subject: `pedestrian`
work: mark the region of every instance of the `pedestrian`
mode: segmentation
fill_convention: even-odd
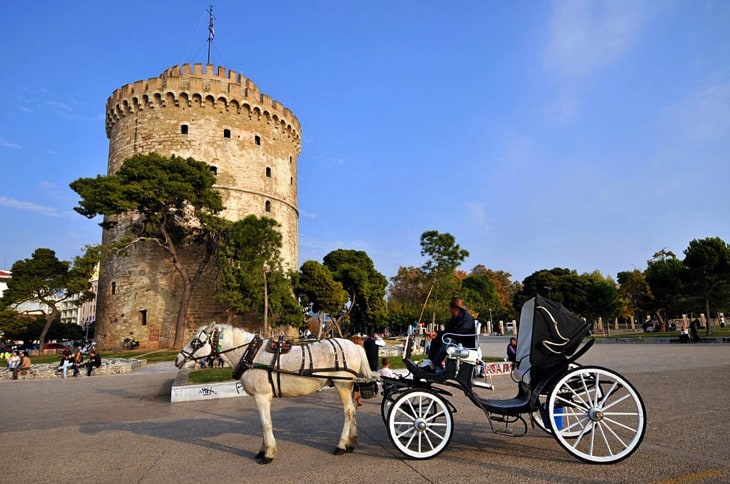
[[[73,377],[79,377],[79,369],[83,364],[83,357],[84,355],[82,347],[78,347],[74,356],[72,365],[73,371]]]
[[[66,380],[68,370],[73,364],[73,357],[71,349],[67,346],[63,351],[59,365],[57,371],[62,371],[62,378]]]
[[[21,359],[19,352],[15,349],[7,360],[7,364],[9,369],[13,369],[20,365]]]
[[[89,355],[89,360],[85,364],[87,372],[87,377],[91,376],[94,369],[101,366],[101,357],[96,351],[92,349]]]
[[[382,369],[381,367],[380,373],[381,377],[391,378],[395,377],[389,365],[389,360],[386,356],[381,359],[381,363]]]
[[[27,370],[31,368],[32,364],[31,360],[27,351],[24,351],[20,361],[20,364],[13,369],[13,380],[18,380],[18,376],[19,372],[23,370]]]
[[[447,345],[443,340],[445,334],[455,344],[461,343],[466,348],[476,348],[476,324],[474,318],[469,312],[463,301],[460,297],[453,297],[450,302],[450,311],[452,316],[450,320],[447,324],[443,332],[439,332],[432,341],[430,351],[427,359],[422,360],[418,367],[432,370],[437,374],[441,374],[443,361],[446,356]]]
[[[366,354],[368,361],[369,366],[372,372],[378,372],[378,367],[379,347],[382,346],[378,343],[378,339],[382,340],[379,336],[377,332],[373,332],[370,338],[366,339],[363,344]]]
[[[695,318],[690,325],[690,331],[692,338],[693,341],[696,342],[700,341],[699,331],[700,323],[699,319]]]
[[[517,347],[517,340],[515,337],[511,337],[508,345],[506,351],[507,357],[507,361],[511,362],[513,366],[517,361],[516,353]]]

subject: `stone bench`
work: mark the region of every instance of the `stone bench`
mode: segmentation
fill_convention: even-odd
[[[108,359],[102,359],[102,365],[93,370],[92,376],[98,376],[130,373],[135,370],[146,364],[146,360],[124,359],[110,358]],[[28,369],[19,371],[18,380],[28,380],[51,379],[62,378],[62,372],[58,370],[58,361],[51,364],[46,363],[34,364]],[[12,380],[13,371],[8,368],[4,368],[0,373],[0,380]],[[86,377],[86,368],[82,366],[79,370],[81,376]],[[73,369],[69,367],[67,375],[70,379],[73,374]]]

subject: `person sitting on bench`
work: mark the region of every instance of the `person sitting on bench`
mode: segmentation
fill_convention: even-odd
[[[432,340],[431,346],[429,350],[428,358],[423,360],[418,367],[434,370],[436,374],[442,373],[442,365],[443,361],[446,356],[447,345],[443,342],[442,338],[445,333],[451,333],[445,337],[450,338],[456,343],[461,343],[464,347],[471,348],[475,348],[476,324],[474,318],[469,312],[462,299],[458,297],[453,297],[450,302],[451,319],[446,325],[444,330],[438,333]],[[463,336],[452,336],[455,335],[465,335]]]
[[[95,350],[91,350],[89,360],[85,364],[87,371],[87,377],[90,377],[94,368],[97,368],[101,366],[101,357]]]
[[[32,364],[31,360],[27,351],[25,351],[22,357],[19,365],[13,368],[13,380],[18,380],[18,375],[21,370],[27,370],[31,368]]]

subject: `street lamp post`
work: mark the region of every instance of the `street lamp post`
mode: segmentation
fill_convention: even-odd
[[[548,286],[544,286],[544,289],[548,291],[548,299],[551,300],[551,294],[552,288]]]
[[[489,312],[490,316],[489,321],[489,327],[491,333],[493,331],[492,314],[492,310],[493,309],[489,308]]]

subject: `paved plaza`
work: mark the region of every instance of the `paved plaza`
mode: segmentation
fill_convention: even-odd
[[[247,397],[170,404],[170,390],[177,371],[170,363],[153,364],[131,374],[62,380],[0,381],[0,433],[0,481],[10,483],[108,483],[277,482],[328,483],[370,482],[383,483],[537,483],[560,482],[583,483],[700,483],[730,482],[730,423],[727,418],[730,345],[596,344],[581,360],[582,365],[596,364],[619,372],[631,381],[643,397],[648,413],[647,433],[642,444],[633,456],[615,465],[586,464],[570,456],[552,437],[534,428],[521,438],[491,434],[484,414],[460,394],[450,399],[457,409],[454,436],[448,448],[433,460],[417,461],[403,457],[392,444],[380,415],[380,397],[367,400],[358,413],[360,443],[353,454],[332,456],[342,425],[341,407],[335,393],[327,390],[299,399],[275,400],[272,419],[280,453],[271,465],[259,465],[254,459],[262,438],[253,400]],[[508,376],[495,377],[496,392],[484,391],[486,396],[500,398],[512,397],[516,390]],[[506,339],[483,343],[484,355],[502,356]]]

